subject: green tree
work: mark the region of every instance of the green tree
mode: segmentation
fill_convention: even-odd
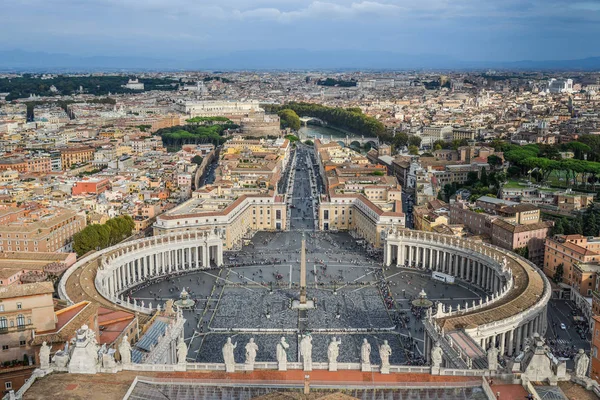
[[[420,147],[422,140],[420,137],[416,136],[410,136],[408,140],[408,144],[411,146],[414,146],[418,148]]]
[[[314,144],[315,143],[311,140],[307,140],[303,143],[306,145],[313,146]]]
[[[438,143],[435,143],[434,148],[434,150],[442,150],[442,145]]]
[[[483,167],[482,166],[480,177],[480,181],[483,186],[487,188],[489,185],[488,177],[486,169]]]
[[[294,131],[298,131],[301,126],[301,122],[299,117],[295,111],[291,109],[284,109],[278,112],[278,116],[280,117],[280,123],[282,128],[289,128]]]
[[[552,229],[552,234],[555,235],[560,234],[564,234],[564,227],[562,219],[557,219],[559,220],[556,220],[554,225]]]
[[[598,224],[595,212],[591,211],[593,212],[587,213],[586,212],[585,219],[585,223],[583,227],[583,234],[586,236],[597,236],[599,231]]]
[[[525,247],[518,248],[514,250],[515,253],[524,258],[527,259],[529,258],[529,250],[527,246],[523,246]]]
[[[501,158],[498,156],[493,154],[489,156],[488,155],[487,161],[490,166],[494,167],[498,167],[502,166],[503,162]]]
[[[393,143],[396,148],[399,149],[408,145],[409,139],[408,134],[404,132],[397,132],[395,136],[393,138]]]
[[[285,138],[289,140],[289,141],[293,143],[299,141],[299,138],[297,136],[293,135],[286,135]]]
[[[562,280],[564,273],[564,267],[563,263],[561,263],[557,265],[555,272],[552,279],[553,279],[554,282],[558,284],[558,283],[562,282]]]
[[[419,153],[419,148],[415,145],[409,145],[408,149],[408,153],[411,155],[418,155]]]
[[[203,159],[200,155],[195,155],[195,156],[191,158],[191,163],[199,165],[202,163]]]

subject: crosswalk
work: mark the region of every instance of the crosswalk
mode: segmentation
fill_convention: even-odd
[[[555,342],[558,344],[563,344],[561,345],[570,344],[573,343],[569,340],[565,339],[558,339]]]

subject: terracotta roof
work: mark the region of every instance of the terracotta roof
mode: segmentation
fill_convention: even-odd
[[[4,289],[0,290],[0,299],[5,299],[18,297],[29,296],[44,294],[50,294],[54,293],[54,288],[52,282],[35,282],[37,283],[32,283],[16,285],[10,285]]]

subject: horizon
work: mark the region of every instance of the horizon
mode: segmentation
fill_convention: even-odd
[[[476,4],[466,1],[427,0],[414,4],[405,0],[365,1],[260,0],[253,2],[238,0],[205,1],[199,4],[191,0],[161,0],[139,1],[91,0],[83,4],[70,0],[29,0],[24,4],[0,4],[0,13],[6,34],[0,37],[0,52],[18,51],[66,55],[72,57],[147,58],[161,60],[177,59],[183,62],[226,57],[233,54],[287,51],[344,52],[371,51],[411,57],[437,57],[448,62],[479,63],[505,63],[527,61],[576,60],[600,56],[600,43],[580,38],[600,37],[600,3],[594,1],[538,0],[516,1],[484,0]]]

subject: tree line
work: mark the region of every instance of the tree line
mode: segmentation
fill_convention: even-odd
[[[330,107],[318,104],[299,102],[290,102],[283,105],[263,104],[262,106],[267,112],[276,113],[285,109],[293,110],[299,116],[307,116],[318,118],[327,123],[335,127],[339,127],[360,135],[377,137],[385,135],[385,126],[381,122],[374,118],[363,114],[355,109],[348,109],[337,107]]]
[[[552,172],[564,172],[567,182],[587,187],[590,183],[594,189],[600,174],[600,162],[589,160],[598,158],[593,148],[582,141],[576,141],[558,145],[560,146],[530,144],[523,146],[519,146],[508,144],[501,145],[505,160],[509,161],[512,165],[507,172],[512,176],[529,174],[538,181],[546,181]],[[560,151],[572,151],[575,158],[562,158]],[[600,141],[598,145],[600,150]]]
[[[71,95],[77,93],[82,86],[85,93],[96,95],[105,95],[109,93],[133,93],[138,92],[121,86],[127,84],[130,77],[114,75],[110,76],[64,76],[60,75],[50,79],[46,79],[28,74],[24,74],[23,76],[15,78],[4,78],[0,79],[0,92],[9,94],[6,98],[7,102],[13,100],[20,98],[27,98],[31,95],[47,96],[66,95]],[[139,81],[145,85],[144,91],[157,90],[162,90],[167,91],[177,89],[178,82],[170,79],[156,78],[140,78]],[[56,88],[56,92],[51,90],[52,85]]]
[[[230,122],[229,123],[206,125],[194,125],[176,126],[168,128],[163,128],[156,131],[154,135],[161,136],[164,145],[168,147],[180,147],[186,144],[192,144],[211,143],[216,146],[223,144],[227,139],[223,136],[223,132],[229,129],[237,129],[239,126]]]
[[[133,219],[127,215],[111,218],[105,224],[95,224],[86,226],[83,230],[77,233],[73,237],[73,247],[79,258],[90,251],[100,250],[116,244],[131,235],[135,225]]]

